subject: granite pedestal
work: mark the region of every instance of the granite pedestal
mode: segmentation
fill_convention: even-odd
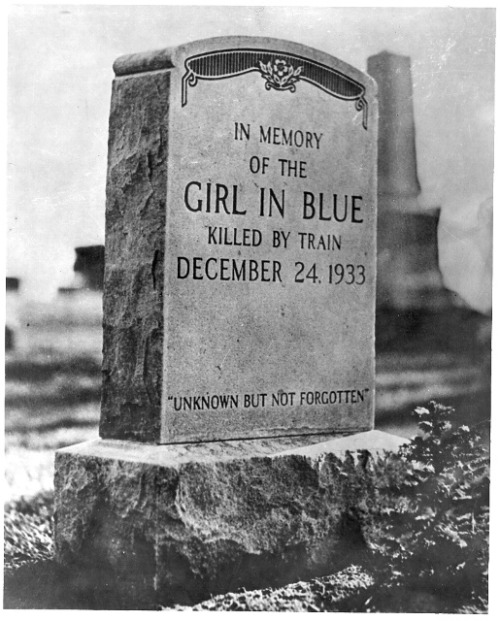
[[[56,546],[58,559],[66,565],[93,572],[98,568],[100,581],[107,581],[111,589],[134,606],[173,603],[194,603],[215,594],[245,588],[279,585],[327,573],[363,552],[376,535],[362,517],[375,499],[376,488],[388,474],[366,455],[396,450],[405,440],[377,431],[372,431],[339,438],[320,436],[156,446],[115,440],[98,440],[59,450],[56,457]]]

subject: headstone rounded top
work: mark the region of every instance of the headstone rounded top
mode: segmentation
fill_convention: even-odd
[[[232,36],[228,37],[217,37],[199,40],[173,47],[121,56],[114,62],[113,67],[116,76],[122,76],[146,72],[169,69],[178,66],[183,63],[188,56],[192,56],[198,53],[203,55],[225,49],[229,50],[260,49],[268,51],[273,49],[277,52],[287,52],[294,55],[311,59],[317,63],[336,69],[342,74],[348,74],[350,78],[360,82],[363,86],[368,96],[375,96],[377,92],[377,85],[375,80],[365,73],[333,56],[319,50],[294,42],[275,38],[243,36]]]

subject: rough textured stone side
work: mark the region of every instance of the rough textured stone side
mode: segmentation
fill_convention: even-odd
[[[398,469],[385,471],[364,452],[343,459],[332,453],[311,456],[290,454],[196,461],[194,447],[192,460],[180,460],[176,465],[170,458],[154,463],[127,458],[120,460],[91,449],[62,450],[56,456],[56,554],[61,563],[100,568],[113,578],[115,587],[136,604],[140,601],[192,604],[214,595],[245,587],[281,586],[294,581],[327,574],[358,558],[365,552],[367,543],[376,539],[376,531],[366,517],[383,478],[399,478]]]
[[[153,442],[159,440],[163,349],[163,275],[166,204],[167,132],[169,78],[168,70],[114,80],[112,94],[109,135],[106,217],[106,239],[104,301],[104,325],[102,407],[100,433],[102,438],[130,439]]]

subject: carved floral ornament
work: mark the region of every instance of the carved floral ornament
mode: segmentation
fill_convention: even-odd
[[[273,88],[277,90],[290,90],[294,93],[296,89],[295,84],[298,80],[303,68],[302,65],[295,69],[292,64],[287,63],[287,61],[283,59],[275,59],[273,63],[269,62],[266,64],[259,60],[260,72],[262,76],[266,81],[266,89],[269,90]]]

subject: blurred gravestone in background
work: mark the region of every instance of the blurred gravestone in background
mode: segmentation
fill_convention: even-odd
[[[93,245],[89,246],[79,247],[75,248],[76,258],[73,268],[75,276],[71,284],[63,287],[59,287],[58,292],[65,294],[79,292],[83,290],[96,291],[102,292],[104,276],[104,264],[105,258],[104,245]]]
[[[5,337],[5,350],[8,351],[15,349],[16,330],[18,326],[19,318],[19,311],[18,307],[19,303],[19,297],[20,279],[15,277],[6,277],[6,314]]]
[[[411,58],[385,52],[368,58],[367,73],[377,80],[380,111],[378,166],[378,214],[377,245],[378,263],[377,306],[378,310],[388,309],[400,311],[443,308],[451,300],[443,287],[438,265],[437,230],[439,209],[425,210],[419,206],[418,199],[421,189],[418,177],[412,90]]]
[[[92,290],[102,291],[103,287],[104,271],[104,245],[93,245],[95,246],[77,247],[75,250],[77,257],[74,266],[74,271],[82,275],[84,279],[84,286]]]
[[[424,209],[419,203],[421,188],[418,176],[413,103],[411,58],[384,51],[368,59],[366,72],[377,81],[379,102],[377,266],[376,350],[377,354],[377,393],[376,418],[378,427],[410,435],[417,431],[405,422],[405,412],[433,397],[460,408],[464,422],[488,421],[490,408],[490,320],[477,312],[487,307],[488,273],[491,281],[491,265],[487,266],[491,240],[487,205],[482,205],[482,227],[473,205],[468,205],[452,214],[448,211],[442,224],[440,208]]]

